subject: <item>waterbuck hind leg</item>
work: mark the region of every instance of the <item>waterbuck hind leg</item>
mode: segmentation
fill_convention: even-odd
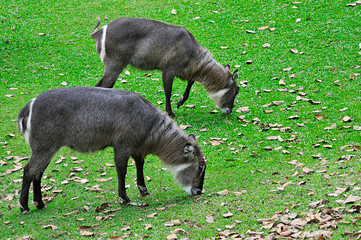
[[[165,95],[166,103],[166,111],[170,117],[175,117],[175,115],[171,107],[171,102],[172,86],[175,75],[174,74],[163,71],[162,75],[163,81],[163,86]]]
[[[44,148],[42,152],[32,151],[32,155],[28,163],[25,165],[19,203],[20,203],[20,209],[23,214],[26,214],[30,212],[28,207],[29,193],[31,182],[33,182],[33,194],[34,198],[33,199],[34,203],[39,210],[45,207],[45,205],[42,199],[41,188],[41,178],[44,172],[51,160],[54,154],[57,152],[58,148],[50,150],[43,146]]]
[[[134,161],[135,160],[137,171],[137,186],[142,196],[149,195],[147,188],[145,184],[144,175],[143,168],[144,170],[144,159],[140,157],[136,156],[133,156]]]
[[[34,178],[33,183],[33,202],[37,208],[38,209],[42,209],[46,206],[45,205],[42,199],[41,186],[41,181],[43,173],[40,174],[40,175]]]
[[[114,157],[118,178],[118,196],[121,203],[125,205],[129,203],[131,199],[127,196],[126,192],[125,183],[125,179],[127,171],[127,166],[130,155],[126,150],[126,148],[118,147],[114,147]]]
[[[29,191],[32,180],[32,179],[29,175],[29,164],[26,164],[24,168],[23,178],[22,182],[22,186],[21,190],[19,203],[20,205],[20,209],[23,214],[29,214],[30,212],[30,210],[28,206]]]
[[[177,108],[178,108],[184,104],[188,99],[191,88],[193,86],[194,82],[195,81],[188,81],[186,89],[182,97],[179,98],[177,104]]]
[[[104,64],[105,68],[103,77],[100,80],[95,86],[98,87],[112,88],[114,85],[119,75],[124,69],[126,66],[127,65],[117,64]],[[113,62],[116,60],[108,60]]]

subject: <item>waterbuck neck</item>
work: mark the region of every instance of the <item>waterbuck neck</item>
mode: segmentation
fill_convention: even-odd
[[[228,81],[230,77],[230,73],[207,52],[203,52],[205,53],[186,70],[187,80],[191,80],[196,81],[202,84],[205,88],[208,93],[218,92],[218,91],[226,88]]]
[[[153,129],[145,143],[150,153],[155,155],[159,157],[166,165],[177,165],[186,163],[184,159],[183,152],[184,146],[189,142],[188,137],[178,126],[172,119],[164,115],[162,119],[153,128]]]

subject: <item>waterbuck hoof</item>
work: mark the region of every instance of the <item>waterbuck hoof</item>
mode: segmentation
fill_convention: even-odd
[[[46,206],[42,201],[40,202],[33,202],[37,209],[42,209],[46,207]]]
[[[147,188],[148,187],[144,186],[137,185],[138,188],[142,197],[150,194],[149,193],[149,191],[148,193]]]
[[[21,212],[23,215],[27,215],[30,214],[30,210],[29,209],[25,209],[21,207],[20,208]]]
[[[130,203],[130,200],[128,196],[124,197],[126,198],[119,197],[119,202],[120,200],[121,204],[126,205]]]

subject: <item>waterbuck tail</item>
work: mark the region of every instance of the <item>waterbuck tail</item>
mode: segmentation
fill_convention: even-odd
[[[36,98],[34,98],[20,110],[17,120],[18,130],[19,133],[23,133],[26,140],[29,144],[29,139],[31,127],[31,118],[32,114],[33,106],[34,103]]]
[[[93,39],[97,38],[97,34],[98,35],[97,33],[100,31],[97,31],[97,30],[99,26],[101,21],[99,16],[97,19],[97,24],[93,30],[91,34],[91,36]]]

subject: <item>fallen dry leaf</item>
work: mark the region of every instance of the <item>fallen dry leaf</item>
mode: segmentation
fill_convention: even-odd
[[[226,189],[218,192],[216,193],[219,195],[224,196],[228,194],[229,192],[230,191]]]
[[[284,72],[288,72],[292,70],[292,67],[287,67],[289,68],[283,68],[282,71]]]
[[[91,236],[95,235],[95,233],[90,231],[90,229],[93,227],[91,226],[81,226],[79,230],[80,235],[83,236]]]
[[[205,216],[207,224],[208,223],[214,223],[214,221],[215,223],[214,218],[212,214],[208,214],[210,215]]]
[[[361,200],[361,197],[351,195],[349,196],[348,196],[344,202],[346,204],[354,203]]]
[[[276,135],[278,136],[268,136],[264,139],[269,140],[278,140],[279,142],[283,142],[284,140],[280,137],[282,136]]]
[[[226,213],[221,215],[225,218],[229,218],[233,216],[233,213],[229,212]]]
[[[325,127],[324,130],[331,130],[336,128],[338,126],[335,124],[332,125],[328,127]]]

